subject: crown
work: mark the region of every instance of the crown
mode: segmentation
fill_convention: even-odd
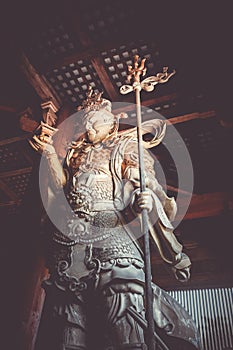
[[[85,112],[83,113],[88,113],[90,111],[97,111],[101,109],[105,109],[111,112],[111,103],[109,100],[102,98],[102,96],[103,92],[98,93],[93,91],[92,85],[91,87],[89,84],[88,89],[88,90],[86,94],[86,99],[82,102],[81,106],[78,106],[77,109],[78,111],[82,110]]]

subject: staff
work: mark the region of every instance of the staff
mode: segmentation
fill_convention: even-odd
[[[154,86],[159,83],[166,83],[170,77],[175,74],[175,71],[168,73],[168,67],[164,67],[162,73],[159,73],[155,76],[149,77],[140,82],[140,75],[144,76],[146,73],[145,63],[146,59],[145,58],[141,60],[141,64],[139,66],[139,55],[134,55],[134,67],[128,65],[128,75],[127,80],[130,82],[133,77],[133,85],[124,85],[120,88],[120,92],[124,95],[135,90],[136,100],[137,130],[138,146],[140,181],[140,192],[146,192],[145,176],[145,172],[143,152],[141,120],[141,108],[140,91],[143,89],[149,92],[154,90]],[[151,265],[150,252],[149,229],[149,222],[147,209],[143,209],[141,214],[142,216],[142,233],[144,237],[144,251],[145,273],[145,289],[146,311],[147,328],[146,337],[146,342],[149,350],[156,350],[156,345],[154,335],[155,331],[153,313],[153,291],[151,281]]]

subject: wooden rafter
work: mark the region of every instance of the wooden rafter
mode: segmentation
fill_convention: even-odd
[[[116,101],[119,95],[112,83],[107,72],[106,71],[102,57],[98,56],[99,57],[96,57],[91,60],[92,64],[96,71],[98,75],[100,80],[109,96],[112,101]]]
[[[27,134],[21,136],[17,136],[12,138],[5,139],[0,141],[0,146],[1,146],[17,142],[22,141],[28,139],[31,135],[31,133],[27,133]]]
[[[19,199],[15,193],[4,183],[5,182],[0,179],[0,189],[9,197],[11,201],[15,204],[19,203]]]
[[[216,113],[213,109],[209,111],[201,112],[197,112],[181,115],[167,119],[166,122],[168,125],[181,123],[189,121],[196,119],[206,119],[216,117]],[[160,97],[156,97],[153,99],[147,100],[142,102],[142,106],[148,107],[154,105],[167,102],[171,102],[172,100],[176,99],[178,95],[175,93],[173,94],[172,94]],[[127,104],[129,105],[124,106],[123,111],[126,112],[130,112],[135,110],[135,105],[131,103]],[[118,108],[113,110],[113,113],[116,114],[122,112],[122,108]],[[143,119],[146,119],[146,115],[145,118]]]
[[[191,193],[186,191],[173,186],[172,185],[164,184],[161,183],[161,185],[166,187],[167,189],[168,190],[174,192],[174,193],[178,193],[190,196],[191,194]]]
[[[201,218],[217,216],[222,214],[228,211],[232,203],[232,199],[228,193],[220,192],[215,193],[195,194],[192,196],[190,204],[187,212],[184,217],[184,220],[187,220]],[[185,196],[182,199],[181,197],[177,206],[182,208],[186,203]],[[179,220],[179,214],[177,218]]]
[[[0,178],[6,178],[10,177],[24,174],[31,173],[32,169],[32,167],[26,167],[28,168],[24,168],[10,171],[5,172],[1,172],[0,174]]]
[[[22,201],[18,199],[16,200],[11,200],[5,203],[1,202],[3,203],[0,202],[0,208],[12,207],[16,205],[19,205],[21,202]]]
[[[101,50],[99,49],[94,52],[93,50],[91,55],[87,54],[82,57],[82,59],[86,59],[89,57],[92,64],[95,70],[96,71],[101,82],[109,96],[112,101],[116,101],[119,95],[118,92],[112,83],[110,78],[105,68],[103,59],[100,54]],[[76,3],[74,9],[71,5],[71,9],[69,6],[69,11],[67,14],[69,17],[69,24],[70,22],[74,33],[77,37],[82,45],[86,50],[90,50],[92,48],[93,44],[91,39],[85,31],[83,31],[81,18],[79,16],[80,12],[78,6],[80,5]],[[71,4],[74,6],[74,3]],[[65,11],[68,8],[66,7]]]
[[[43,101],[50,100],[54,103],[58,110],[61,106],[61,100],[60,98],[53,88],[43,75],[40,74],[30,62],[26,55],[23,53],[21,53],[20,58],[20,68],[28,82],[30,83],[35,90],[38,95],[42,100]]]
[[[172,93],[172,94],[156,97],[155,97],[151,99],[145,100],[141,102],[142,106],[147,107],[149,107],[153,105],[157,105],[163,103],[170,102],[176,99],[177,99],[178,95],[177,93]],[[134,103],[128,103],[127,98],[123,100],[126,104],[124,107],[123,111],[125,112],[129,112],[135,110],[135,108],[136,108]],[[113,110],[113,114],[117,114],[121,112],[123,107],[121,107]],[[132,100],[131,98],[130,100]]]
[[[15,113],[16,112],[16,108],[12,107],[13,106],[4,105],[0,105],[0,111],[8,112],[11,113]]]
[[[209,118],[216,117],[216,112],[213,110],[209,111],[203,112],[202,113],[196,112],[184,115],[171,118],[166,121],[168,125],[171,124],[176,124],[181,123],[192,120],[197,119],[205,119]]]

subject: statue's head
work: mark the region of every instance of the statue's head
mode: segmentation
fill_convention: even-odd
[[[114,115],[112,112],[112,105],[110,101],[106,99],[102,98],[102,93],[94,93],[91,87],[89,87],[86,100],[83,101],[82,105],[78,107],[78,110],[83,112],[82,118],[83,124],[86,130],[87,137],[90,142],[94,144],[98,144],[107,139],[108,139],[117,134],[118,129],[119,125],[119,120],[122,116],[124,118],[128,116],[124,113]]]
[[[91,143],[96,144],[101,142],[112,136],[117,133],[118,127],[118,122],[113,114],[105,109],[99,109],[101,110],[94,111],[94,110],[87,113],[83,121],[86,131],[88,139]]]

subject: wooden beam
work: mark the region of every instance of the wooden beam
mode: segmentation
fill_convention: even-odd
[[[112,101],[117,101],[119,94],[116,90],[112,83],[108,74],[105,69],[104,64],[102,57],[99,56],[92,59],[91,62],[98,75],[100,80],[109,96]]]
[[[152,105],[159,104],[163,103],[170,102],[177,99],[180,96],[176,93],[173,93],[171,94],[158,97],[154,97],[154,98],[143,101],[142,102],[141,104],[144,106],[148,106],[148,107]]]
[[[40,75],[39,73],[33,66],[30,62],[27,57],[24,53],[21,53],[20,58],[20,68],[25,77],[35,90],[39,97],[44,101],[48,100],[52,100],[58,110],[61,106],[61,99],[53,88],[43,75]]]
[[[15,203],[13,204],[19,203],[19,199],[15,193],[4,183],[5,182],[0,179],[0,189],[12,200],[10,201]]]
[[[202,113],[196,112],[184,115],[171,118],[166,120],[166,122],[168,125],[181,123],[192,120],[197,119],[204,119],[211,118],[216,116],[216,112],[213,110],[209,111],[203,112]]]
[[[16,108],[10,106],[4,105],[0,105],[0,111],[2,111],[12,113],[16,113]]]
[[[161,183],[162,186],[167,188],[167,190],[169,190],[173,192],[178,194],[179,193],[186,195],[191,195],[191,193],[189,192],[178,188],[170,185]]]
[[[20,136],[15,137],[6,139],[0,141],[0,146],[1,146],[17,142],[22,141],[29,138],[31,135],[31,133],[27,133],[27,134]]]
[[[47,64],[39,63],[37,65],[40,71],[40,72],[45,73],[50,70],[71,64],[80,60],[90,60],[95,57],[99,56],[101,52],[107,51],[114,48],[122,46],[122,39],[118,42],[110,42],[104,43],[104,45],[96,47],[93,43],[90,47],[86,47],[81,51],[76,52],[61,58],[57,58],[52,62],[45,63]],[[128,42],[123,41],[123,44],[127,46]],[[129,41],[130,45],[131,41]]]
[[[32,167],[26,167],[28,168],[24,168],[10,171],[6,172],[1,172],[0,174],[0,178],[4,178],[20,175],[28,173],[31,173],[32,171]]]
[[[97,73],[100,80],[109,96],[112,101],[117,100],[119,96],[119,94],[115,87],[112,83],[110,78],[105,68],[104,62],[100,54],[101,50],[98,50],[95,54],[90,57],[91,62],[94,68]],[[69,23],[71,23],[74,32],[85,49],[90,50],[88,49],[93,46],[92,39],[88,36],[87,32],[83,30],[81,23],[82,23],[80,16],[79,4],[77,3],[71,3],[71,7],[65,7],[68,11]]]
[[[100,54],[101,50],[98,50],[95,55],[94,54],[91,58],[91,62],[95,70],[98,75],[100,80],[112,101],[117,100],[117,98],[119,94],[116,90],[116,89],[112,83],[104,65],[104,62]],[[80,12],[77,7],[80,4],[76,3],[75,2],[76,8],[75,6],[76,11],[72,11],[72,7],[70,9],[72,13],[70,13],[72,23],[72,27],[73,27],[78,38],[82,45],[87,49],[88,49],[93,45],[92,41],[87,34],[82,28],[80,24],[81,22],[81,18],[77,18],[75,14],[80,13]]]
[[[173,100],[177,99],[178,95],[177,93],[173,93],[173,94],[166,95],[164,96],[156,97],[152,99],[146,100],[141,102],[142,106],[148,107],[162,103],[169,102]],[[124,107],[117,108],[113,110],[114,114],[117,114],[123,111],[126,112],[130,112],[136,110],[136,106],[135,103],[124,101],[125,105],[123,105]]]
[[[14,206],[20,204],[21,200],[17,200],[13,201],[11,199],[11,201],[4,203],[0,203],[0,207],[2,208]]]
[[[232,199],[228,193],[220,192],[215,193],[195,194],[192,197],[188,210],[183,219],[186,220],[201,218],[210,217],[220,215],[224,213],[229,210]],[[178,209],[179,207],[182,211],[182,207],[186,205],[185,196],[180,198],[179,197],[178,205]],[[179,220],[179,211],[176,219]]]
[[[166,119],[166,122],[168,126],[189,121],[196,119],[206,119],[216,117],[216,113],[213,109],[209,111],[201,112],[196,112],[188,114],[186,114]],[[163,103],[170,102],[177,99],[180,96],[176,93],[172,93],[174,94],[171,94],[159,97],[155,97],[155,98],[144,101],[142,101],[142,106],[149,107],[153,105],[157,105]],[[123,107],[114,109],[113,111],[116,115],[117,114],[123,111],[127,113],[136,110],[136,105],[131,103],[127,104]],[[145,120],[147,119],[145,115]]]

